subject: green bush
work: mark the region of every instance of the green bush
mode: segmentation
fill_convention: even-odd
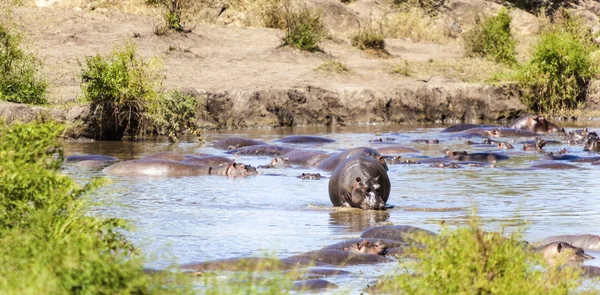
[[[0,23],[0,100],[20,103],[37,104],[46,104],[46,98],[47,84],[40,74],[41,64],[35,55],[24,52],[20,47],[22,41],[20,35],[11,32],[9,28]]]
[[[202,131],[196,123],[204,107],[204,102],[192,96],[184,94],[178,90],[173,90],[161,96],[154,105],[151,116],[154,126],[159,134],[166,135],[171,142],[179,142],[179,134],[185,132],[197,136],[200,141],[202,140]]]
[[[160,87],[161,81],[156,65],[153,60],[147,61],[136,57],[136,47],[134,43],[128,42],[124,47],[115,49],[109,56],[105,57],[99,55],[87,57],[81,73],[83,96],[83,100],[92,103],[92,123],[95,140],[121,140],[125,133],[134,136],[138,135],[143,129],[143,118],[149,103],[153,102],[157,96],[156,89]]]
[[[523,89],[522,102],[534,113],[550,113],[575,109],[581,107],[585,101],[586,92],[590,81],[597,73],[597,67],[592,60],[591,56],[594,51],[598,50],[598,46],[593,43],[593,37],[590,30],[577,18],[571,17],[562,10],[562,16],[542,34],[534,49],[533,56],[529,62],[518,70],[515,78]]]
[[[351,44],[356,47],[362,50],[370,49],[372,50],[381,51],[385,50],[385,45],[384,36],[381,29],[378,28],[372,24],[367,25],[369,26],[359,28],[351,37]]]
[[[392,277],[381,285],[382,290],[389,291],[395,294],[425,294],[429,295],[444,294],[571,294],[581,283],[579,271],[574,268],[554,266],[545,269],[537,266],[546,265],[541,256],[529,250],[525,244],[519,241],[519,234],[514,234],[507,238],[502,237],[501,233],[484,231],[477,217],[473,215],[470,220],[468,226],[454,230],[444,227],[438,236],[421,236],[417,238],[424,246],[415,247],[409,252],[418,260],[413,263],[405,262],[409,270]]]
[[[288,45],[302,50],[311,51],[319,51],[318,43],[327,36],[321,16],[321,13],[307,8],[302,8],[297,10],[293,10],[286,6],[287,12],[285,16],[286,29],[284,39],[284,45]]]
[[[478,19],[476,25],[471,31],[466,33],[464,38],[465,52],[467,56],[476,56],[485,58],[489,58],[499,63],[512,64],[516,63],[515,45],[515,41],[510,32],[511,17],[504,8],[495,16],[485,18],[482,22]]]
[[[148,5],[152,5],[160,7],[165,11],[163,15],[164,26],[160,27],[155,27],[155,33],[159,35],[162,34],[171,29],[179,32],[184,31],[185,25],[185,20],[189,19],[189,15],[195,4],[196,0],[147,0],[144,2]]]
[[[0,124],[0,221],[0,289],[3,294],[156,294],[191,293],[189,286],[179,275],[168,273],[150,276],[143,271],[143,262],[131,244],[121,233],[126,227],[125,221],[115,218],[104,218],[88,214],[90,204],[86,197],[92,190],[101,184],[102,180],[95,180],[82,187],[78,185],[70,178],[61,174],[59,169],[63,161],[62,153],[55,139],[62,130],[62,125],[29,123],[12,125]]]

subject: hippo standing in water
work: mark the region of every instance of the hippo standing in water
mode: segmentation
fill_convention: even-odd
[[[385,168],[376,160],[371,157],[364,155],[359,155],[347,159],[338,166],[334,171],[329,182],[329,193],[330,199],[334,206],[341,206],[378,210],[385,210],[385,206],[389,196],[391,187],[390,181]]]
[[[523,130],[536,133],[545,133],[560,132],[564,132],[564,129],[546,120],[543,116],[535,115],[526,115],[518,118],[509,124],[508,123],[507,128]]]
[[[318,168],[328,171],[332,171],[336,169],[342,162],[349,158],[359,155],[365,155],[371,157],[375,159],[383,166],[386,171],[388,170],[385,160],[380,153],[376,150],[371,148],[365,147],[355,148],[349,149],[340,153],[335,154],[324,160],[318,165]]]

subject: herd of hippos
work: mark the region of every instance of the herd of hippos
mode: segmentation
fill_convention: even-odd
[[[294,167],[314,167],[331,173],[329,180],[329,197],[334,206],[361,208],[365,210],[386,210],[391,184],[387,172],[389,164],[428,164],[432,167],[447,168],[459,168],[464,165],[473,166],[493,166],[496,162],[510,158],[503,153],[489,152],[468,153],[464,151],[445,150],[445,157],[405,159],[397,154],[419,152],[413,148],[397,145],[391,145],[375,149],[367,147],[355,148],[332,154],[317,150],[297,149],[285,144],[321,144],[335,141],[321,136],[288,136],[277,141],[282,145],[271,145],[259,140],[235,137],[219,140],[213,143],[213,148],[226,150],[226,154],[238,156],[269,156],[274,157],[268,165],[255,167],[237,162],[228,157],[210,154],[181,154],[174,152],[162,152],[145,156],[137,160],[121,161],[113,157],[98,155],[79,155],[67,156],[67,161],[88,167],[105,167],[102,172],[109,174],[136,176],[182,176],[215,175],[242,177],[259,174],[260,169]],[[396,226],[377,226],[366,229],[359,238],[341,242],[313,251],[282,259],[254,258],[227,259],[202,263],[182,265],[183,269],[199,271],[252,269],[259,262],[278,270],[288,270],[302,266],[310,266],[306,271],[305,279],[297,282],[293,287],[304,290],[318,290],[322,288],[336,288],[334,284],[322,278],[328,276],[346,274],[339,266],[376,263],[394,261],[389,258],[403,253],[406,248],[415,243],[414,234],[436,235],[430,231],[410,226],[400,225]],[[584,129],[567,132],[539,115],[525,115],[504,127],[487,125],[459,124],[446,128],[441,132],[452,134],[457,138],[470,139],[464,143],[471,145],[483,145],[501,150],[514,148],[510,141],[496,141],[492,138],[532,138],[522,143],[522,150],[535,150],[542,154],[543,163],[534,165],[528,169],[570,169],[579,167],[567,162],[585,162],[600,166],[600,156],[583,157],[568,154],[566,148],[554,153],[543,151],[545,145],[566,142],[570,145],[583,145],[583,151],[600,152],[600,140],[597,134]],[[565,257],[571,261],[581,261],[592,258],[584,250],[600,251],[600,235],[566,235],[546,238],[539,243],[539,247],[527,246],[540,253],[551,262],[558,257]],[[600,276],[600,268],[592,266],[582,266],[585,274],[591,276]],[[319,173],[303,173],[297,177],[310,180],[323,178]],[[378,138],[372,142],[393,143],[394,138]],[[439,144],[438,139],[418,140],[427,144]],[[543,140],[543,136],[549,134],[560,140]],[[482,142],[471,142],[475,138],[481,138]]]

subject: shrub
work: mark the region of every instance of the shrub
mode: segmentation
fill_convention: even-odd
[[[423,41],[427,41],[439,43],[444,43],[449,40],[450,30],[448,26],[441,22],[436,21],[436,18],[428,14],[426,10],[420,6],[402,5],[398,11],[385,15],[382,21],[384,30],[384,36],[391,38],[405,38],[416,42]]]
[[[0,204],[0,262],[3,266],[0,270],[0,288],[3,294],[156,294],[189,293],[190,288],[179,276],[166,273],[154,276],[147,275],[143,269],[143,264],[136,251],[122,233],[126,226],[123,220],[93,216],[88,213],[89,204],[85,196],[101,184],[102,180],[95,180],[81,187],[72,179],[61,174],[59,170],[64,158],[56,140],[63,126],[52,124],[29,123],[10,125],[0,124]]]
[[[370,24],[364,27],[360,27],[351,37],[351,44],[356,47],[362,50],[370,49],[372,50],[381,51],[385,50],[385,43],[383,34],[381,29],[376,27],[372,23],[368,23]]]
[[[257,6],[259,17],[263,26],[269,28],[282,29],[286,29],[286,9],[289,5],[290,1],[288,0],[261,0],[263,1],[257,1],[258,8]]]
[[[317,67],[315,70],[318,71],[334,73],[338,73],[338,74],[350,72],[350,68],[348,66],[341,62],[331,59],[330,59]]]
[[[467,227],[451,230],[444,226],[439,236],[422,236],[417,239],[425,246],[411,248],[411,255],[415,255],[417,262],[409,264],[410,271],[399,274],[384,283],[382,288],[395,294],[531,294],[571,294],[580,283],[578,269],[557,266],[544,269],[537,266],[546,264],[538,254],[530,251],[524,243],[519,241],[519,234],[513,234],[507,239],[497,232],[485,232],[478,218],[473,213]]]
[[[41,64],[35,55],[26,53],[20,48],[22,39],[19,34],[11,33],[9,29],[0,22],[0,100],[20,103],[37,104],[44,104],[47,102],[45,97],[47,89],[47,84],[40,74]]]
[[[143,129],[143,117],[149,103],[155,100],[157,95],[156,88],[160,87],[160,81],[154,60],[146,61],[135,56],[136,47],[134,43],[128,42],[124,47],[115,49],[109,56],[103,57],[99,55],[87,57],[81,73],[83,96],[83,100],[92,103],[92,120],[93,132],[96,140],[121,140],[126,132],[133,136],[138,135]]]
[[[485,58],[489,58],[499,63],[512,64],[516,63],[515,45],[515,41],[510,32],[510,27],[511,17],[504,8],[495,16],[486,18],[482,21],[477,19],[475,27],[471,31],[466,33],[464,38],[465,50],[467,56],[477,56]]]
[[[543,33],[535,47],[532,59],[524,66],[519,69],[516,75],[516,79],[524,91],[522,98],[523,103],[534,113],[550,113],[575,109],[581,107],[585,101],[586,90],[592,77],[597,74],[597,68],[592,59],[592,53],[599,48],[593,42],[593,38],[589,28],[583,25],[580,19],[572,17],[563,12],[561,18]]]
[[[403,76],[410,76],[410,75],[412,71],[406,60],[405,59],[402,63],[398,63],[394,64],[388,66],[387,70],[391,73],[393,74],[397,74]]]
[[[153,124],[159,134],[163,134],[167,136],[170,142],[179,142],[179,134],[185,132],[197,136],[198,140],[202,140],[202,131],[197,123],[200,113],[204,106],[203,102],[192,96],[184,94],[178,90],[174,90],[160,96],[154,105],[151,116]]]
[[[163,8],[164,12],[163,17],[164,22],[165,22],[163,27],[155,27],[155,34],[160,35],[171,29],[179,32],[184,31],[185,25],[185,21],[189,19],[189,14],[195,5],[197,0],[146,0],[146,5],[154,5]]]
[[[327,36],[324,25],[321,18],[321,13],[307,8],[306,7],[299,9],[290,9],[289,6],[286,6],[285,24],[286,28],[284,39],[284,45],[288,45],[302,50],[311,51],[319,51],[318,43]]]

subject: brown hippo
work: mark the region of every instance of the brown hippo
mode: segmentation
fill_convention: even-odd
[[[553,242],[548,244],[533,248],[534,252],[540,253],[543,257],[549,264],[554,265],[557,263],[580,262],[586,260],[593,259],[593,257],[584,253],[584,249],[577,247],[565,242]]]
[[[578,130],[570,131],[566,134],[566,140],[567,138],[569,144],[584,144],[587,140],[589,133],[590,133],[587,128],[586,128]]]
[[[600,251],[600,236],[596,235],[586,234],[581,235],[564,235],[552,236],[544,239],[539,243],[545,244],[559,241],[568,243],[576,247],[579,247],[586,250]]]
[[[328,158],[322,161],[318,166],[318,168],[328,171],[334,171],[338,166],[342,162],[351,157],[359,155],[366,155],[375,159],[382,165],[387,172],[388,168],[384,161],[385,160],[377,150],[371,148],[365,147],[361,147],[357,148],[354,148],[332,155]]]
[[[369,142],[374,143],[379,143],[392,142],[397,140],[393,138],[384,138],[378,137],[380,138],[377,138],[373,140],[369,140]]]
[[[500,127],[498,126],[489,125],[475,124],[457,124],[446,128],[441,131],[443,133],[451,133],[464,131],[476,128],[491,128]]]
[[[528,131],[530,132],[539,133],[564,132],[564,129],[559,127],[545,119],[543,116],[535,115],[525,115],[518,118],[506,126],[508,128]]]
[[[388,199],[390,192],[391,184],[385,168],[376,160],[371,157],[364,155],[359,155],[347,159],[338,166],[334,171],[329,182],[329,197],[334,206],[342,206],[360,208],[364,210],[370,209],[379,210],[385,210],[385,205]]]
[[[302,280],[294,282],[291,287],[291,290],[302,292],[321,292],[330,289],[336,289],[340,287],[334,283],[328,281],[323,279],[310,279],[308,280]]]
[[[285,158],[277,157],[276,158],[272,158],[271,162],[269,164],[265,165],[261,165],[256,168],[259,168],[265,169],[276,168],[288,168],[292,167],[290,163],[289,164],[289,159]]]
[[[547,141],[539,138],[535,138],[534,142],[528,143],[524,143],[523,147],[522,149],[527,151],[534,150],[542,150],[543,148],[547,143]]]
[[[246,165],[241,163],[237,163],[233,162],[233,163],[227,165],[223,165],[212,167],[211,172],[210,170],[210,175],[218,175],[231,176],[235,177],[240,176],[246,177],[245,176],[257,175],[258,173],[256,170],[256,168],[249,165]]]
[[[165,152],[160,152],[148,155],[142,157],[141,160],[165,160],[178,161],[182,161],[186,159],[187,158],[183,155],[179,153],[171,151],[163,151]]]
[[[435,236],[436,234],[430,231],[426,230],[420,228],[407,225],[398,225],[394,226],[376,226],[367,228],[360,236],[362,238],[370,238],[397,241],[407,243],[412,243],[416,242],[415,238],[421,235]]]
[[[276,140],[280,142],[291,144],[317,144],[330,143],[335,142],[335,140],[323,137],[316,136],[300,135],[291,135],[293,136],[289,136]]]
[[[488,131],[487,130],[486,136],[493,137],[520,137],[533,138],[539,135],[537,133],[524,130],[517,129],[503,128],[495,128]]]
[[[282,156],[283,158],[287,158],[290,164],[297,165],[317,167],[322,161],[330,157],[331,155],[325,152],[313,150],[294,150],[289,152]]]
[[[139,176],[141,175],[152,176],[187,176],[210,175],[244,176],[258,174],[253,167],[234,163],[230,165],[218,166],[214,167],[190,164],[181,162],[157,159],[159,160],[134,160],[117,163],[105,168],[102,172],[109,174],[115,174]]]
[[[382,147],[375,149],[382,155],[395,155],[405,153],[420,153],[420,151],[414,148],[397,145],[395,146],[390,146]]]
[[[487,137],[491,129],[497,128],[499,127],[477,127],[475,128],[469,129],[455,133],[454,132],[453,137],[462,138],[486,137]]]
[[[574,165],[558,162],[560,163],[543,163],[535,164],[530,167],[533,169],[547,169],[558,170],[575,169],[579,169],[579,167]]]
[[[480,153],[474,153],[470,154],[466,153],[459,153],[450,155],[446,158],[456,161],[463,162],[469,161],[482,162],[496,162],[502,160],[506,160],[510,158],[507,156],[495,153],[482,152]]]
[[[383,241],[378,241],[373,243],[368,240],[364,240],[361,242],[357,242],[350,246],[343,248],[344,251],[348,251],[356,253],[368,254],[381,255],[385,255],[387,250],[387,245],[382,242]]]
[[[242,155],[251,156],[281,156],[294,150],[293,148],[264,144],[266,145],[256,145],[243,147],[225,152],[229,154],[239,155],[244,156]]]
[[[219,140],[213,143],[213,146],[218,149],[230,150],[248,146],[261,145],[265,145],[266,143],[262,141],[258,140],[249,139],[240,137],[229,137],[231,138],[227,138]]]
[[[226,157],[214,155],[210,155],[208,156],[186,156],[186,159],[181,162],[185,163],[199,165],[215,167],[214,166],[228,165],[231,164],[235,161]]]
[[[436,168],[448,168],[452,169],[463,168],[457,164],[453,162],[447,163],[439,162],[441,163],[434,163],[429,166],[429,167]]]
[[[438,144],[441,142],[437,139],[419,139],[415,140],[413,140],[411,141],[417,143],[430,144]]]
[[[584,146],[583,150],[585,151],[600,152],[600,140],[598,136],[595,132],[590,132],[588,135],[587,140]]]

